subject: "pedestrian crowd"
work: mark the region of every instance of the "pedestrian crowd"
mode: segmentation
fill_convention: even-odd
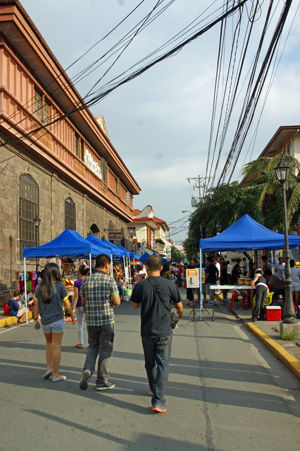
[[[261,258],[261,267],[255,267],[253,260],[245,257],[241,259],[237,259],[233,265],[221,256],[219,262],[217,258],[207,257],[205,269],[204,303],[208,294],[211,303],[213,300],[214,290],[211,290],[211,285],[238,285],[240,282],[246,284],[250,283],[253,290],[255,290],[254,305],[252,317],[253,321],[265,319],[265,300],[269,293],[272,292],[272,304],[277,305],[284,306],[285,298],[285,265],[281,256],[278,257],[278,261],[273,267],[264,254]],[[299,312],[300,276],[300,269],[295,266],[295,262],[292,258],[290,261],[292,282],[292,294],[297,317],[300,317]],[[224,299],[227,299],[228,290],[222,290]]]
[[[212,303],[214,294],[213,285],[236,285],[241,281],[248,281],[255,290],[255,303],[252,316],[252,320],[264,319],[264,303],[270,290],[273,294],[273,303],[282,305],[285,300],[285,266],[280,256],[276,265],[272,266],[265,255],[261,257],[261,267],[255,267],[253,260],[245,257],[232,262],[222,257],[207,257],[202,269],[198,261],[193,260],[188,264],[162,263],[160,257],[151,255],[143,265],[133,266],[131,274],[133,291],[130,298],[133,308],[140,308],[141,320],[141,338],[153,411],[163,413],[167,411],[165,398],[171,353],[173,329],[183,313],[183,306],[178,288],[186,288],[186,303],[193,306],[200,301],[200,289],[187,287],[187,270],[199,268],[199,277],[203,278],[203,294],[204,302]],[[113,266],[109,256],[102,254],[97,256],[92,273],[87,264],[81,264],[76,273],[72,260],[67,259],[62,262],[62,275],[56,263],[48,263],[40,275],[34,298],[29,303],[28,307],[33,309],[34,326],[38,329],[41,325],[46,341],[46,368],[42,378],[50,380],[54,383],[64,381],[66,377],[60,374],[61,346],[65,325],[65,315],[68,315],[73,323],[77,320],[78,341],[76,348],[84,348],[85,334],[87,334],[88,348],[79,385],[82,390],[86,390],[97,365],[96,374],[96,391],[112,390],[116,386],[109,378],[110,365],[113,351],[115,331],[115,321],[114,308],[120,305],[122,301],[129,300],[124,269],[118,261]],[[300,270],[296,268],[294,260],[290,260],[292,279],[292,288],[295,308],[298,312],[300,285]],[[9,302],[10,308],[22,323],[26,314],[26,308],[21,297],[16,292]],[[222,290],[225,299],[228,290]],[[173,306],[176,310],[176,315],[172,310]]]
[[[88,347],[79,385],[81,390],[86,390],[97,365],[96,374],[96,391],[112,390],[116,385],[108,378],[113,349],[115,332],[115,321],[114,308],[121,304],[121,299],[124,295],[122,283],[122,266],[116,263],[111,277],[111,258],[104,254],[97,256],[94,269],[91,274],[87,265],[80,265],[75,282],[71,284],[71,277],[76,277],[71,261],[64,261],[62,277],[58,266],[54,263],[48,263],[43,270],[42,278],[35,291],[35,302],[33,311],[34,325],[38,329],[41,324],[46,341],[46,369],[42,377],[55,383],[66,380],[65,376],[60,374],[61,345],[65,326],[64,309],[74,323],[76,316],[78,327],[78,349],[84,346],[83,320],[84,315],[87,327]],[[138,268],[133,274],[134,286],[131,298],[132,306],[141,310],[141,336],[153,412],[163,413],[167,412],[165,396],[170,363],[173,329],[183,313],[183,307],[174,274],[176,266],[162,267],[160,257],[152,256],[146,260],[144,268]],[[174,305],[177,314],[171,311]],[[73,296],[71,303],[69,297],[71,292]]]

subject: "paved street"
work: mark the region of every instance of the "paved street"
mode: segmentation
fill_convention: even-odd
[[[173,344],[173,354],[167,402],[168,414],[152,414],[144,370],[139,331],[139,315],[129,304],[123,304],[118,308],[115,349],[110,378],[118,385],[114,391],[103,393],[95,392],[94,379],[87,392],[81,392],[78,385],[85,352],[75,348],[76,338],[76,327],[67,323],[62,352],[62,372],[69,378],[65,383],[53,384],[49,381],[43,381],[40,377],[44,369],[44,339],[41,332],[34,329],[32,324],[0,331],[0,347],[1,363],[0,378],[1,400],[1,423],[0,450],[78,450],[98,447],[104,450],[186,450],[295,450],[298,445],[300,406],[299,381],[254,337],[222,306],[217,306],[216,321],[211,323],[206,314],[203,322],[192,322],[187,314],[176,331]]]

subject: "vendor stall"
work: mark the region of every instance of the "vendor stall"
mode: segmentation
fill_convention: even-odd
[[[101,253],[104,253],[110,256],[110,252],[105,248],[87,241],[77,231],[67,229],[50,242],[40,246],[27,248],[24,248],[24,273],[26,276],[26,258],[38,258],[67,257],[80,258],[89,257],[90,263],[90,270],[92,267],[91,260],[92,256],[96,256]],[[25,296],[25,304],[27,309],[27,283],[24,284]],[[26,323],[28,323],[28,314],[26,317]]]
[[[211,238],[201,239],[200,242],[200,267],[202,269],[203,253],[227,251],[240,251],[240,252],[252,250],[267,250],[284,249],[284,235],[273,231],[265,227],[246,214],[232,225],[219,234]],[[293,236],[289,236],[289,248],[295,248],[300,247],[300,236]],[[202,320],[203,301],[202,296],[202,281],[200,276],[200,320]]]

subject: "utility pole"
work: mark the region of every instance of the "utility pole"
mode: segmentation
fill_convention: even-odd
[[[205,186],[204,182],[210,178],[208,177],[202,177],[199,175],[196,177],[188,177],[187,179],[189,183],[194,182],[194,184],[193,189],[197,189],[198,191],[198,195],[196,199],[199,201],[196,203],[203,202],[203,194],[202,190]],[[193,205],[193,200],[196,197],[192,196],[192,206],[194,207],[197,205]]]

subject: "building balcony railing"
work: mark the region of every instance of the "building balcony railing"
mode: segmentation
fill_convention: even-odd
[[[18,99],[9,93],[2,87],[0,90],[0,106],[2,107],[0,111],[0,127],[6,134],[9,133],[12,137],[9,142],[18,144],[19,140],[29,145],[32,153],[38,154],[40,158],[47,161],[50,165],[56,168],[58,172],[63,172],[84,188],[88,187],[115,206],[124,213],[131,218],[133,209],[126,204],[126,199],[123,200],[120,195],[117,195],[112,188],[107,185],[88,168],[76,154],[74,150],[64,144],[56,135],[53,131],[55,124],[46,129],[42,129],[32,134],[28,134],[32,130],[34,130],[43,124],[17,100]]]

